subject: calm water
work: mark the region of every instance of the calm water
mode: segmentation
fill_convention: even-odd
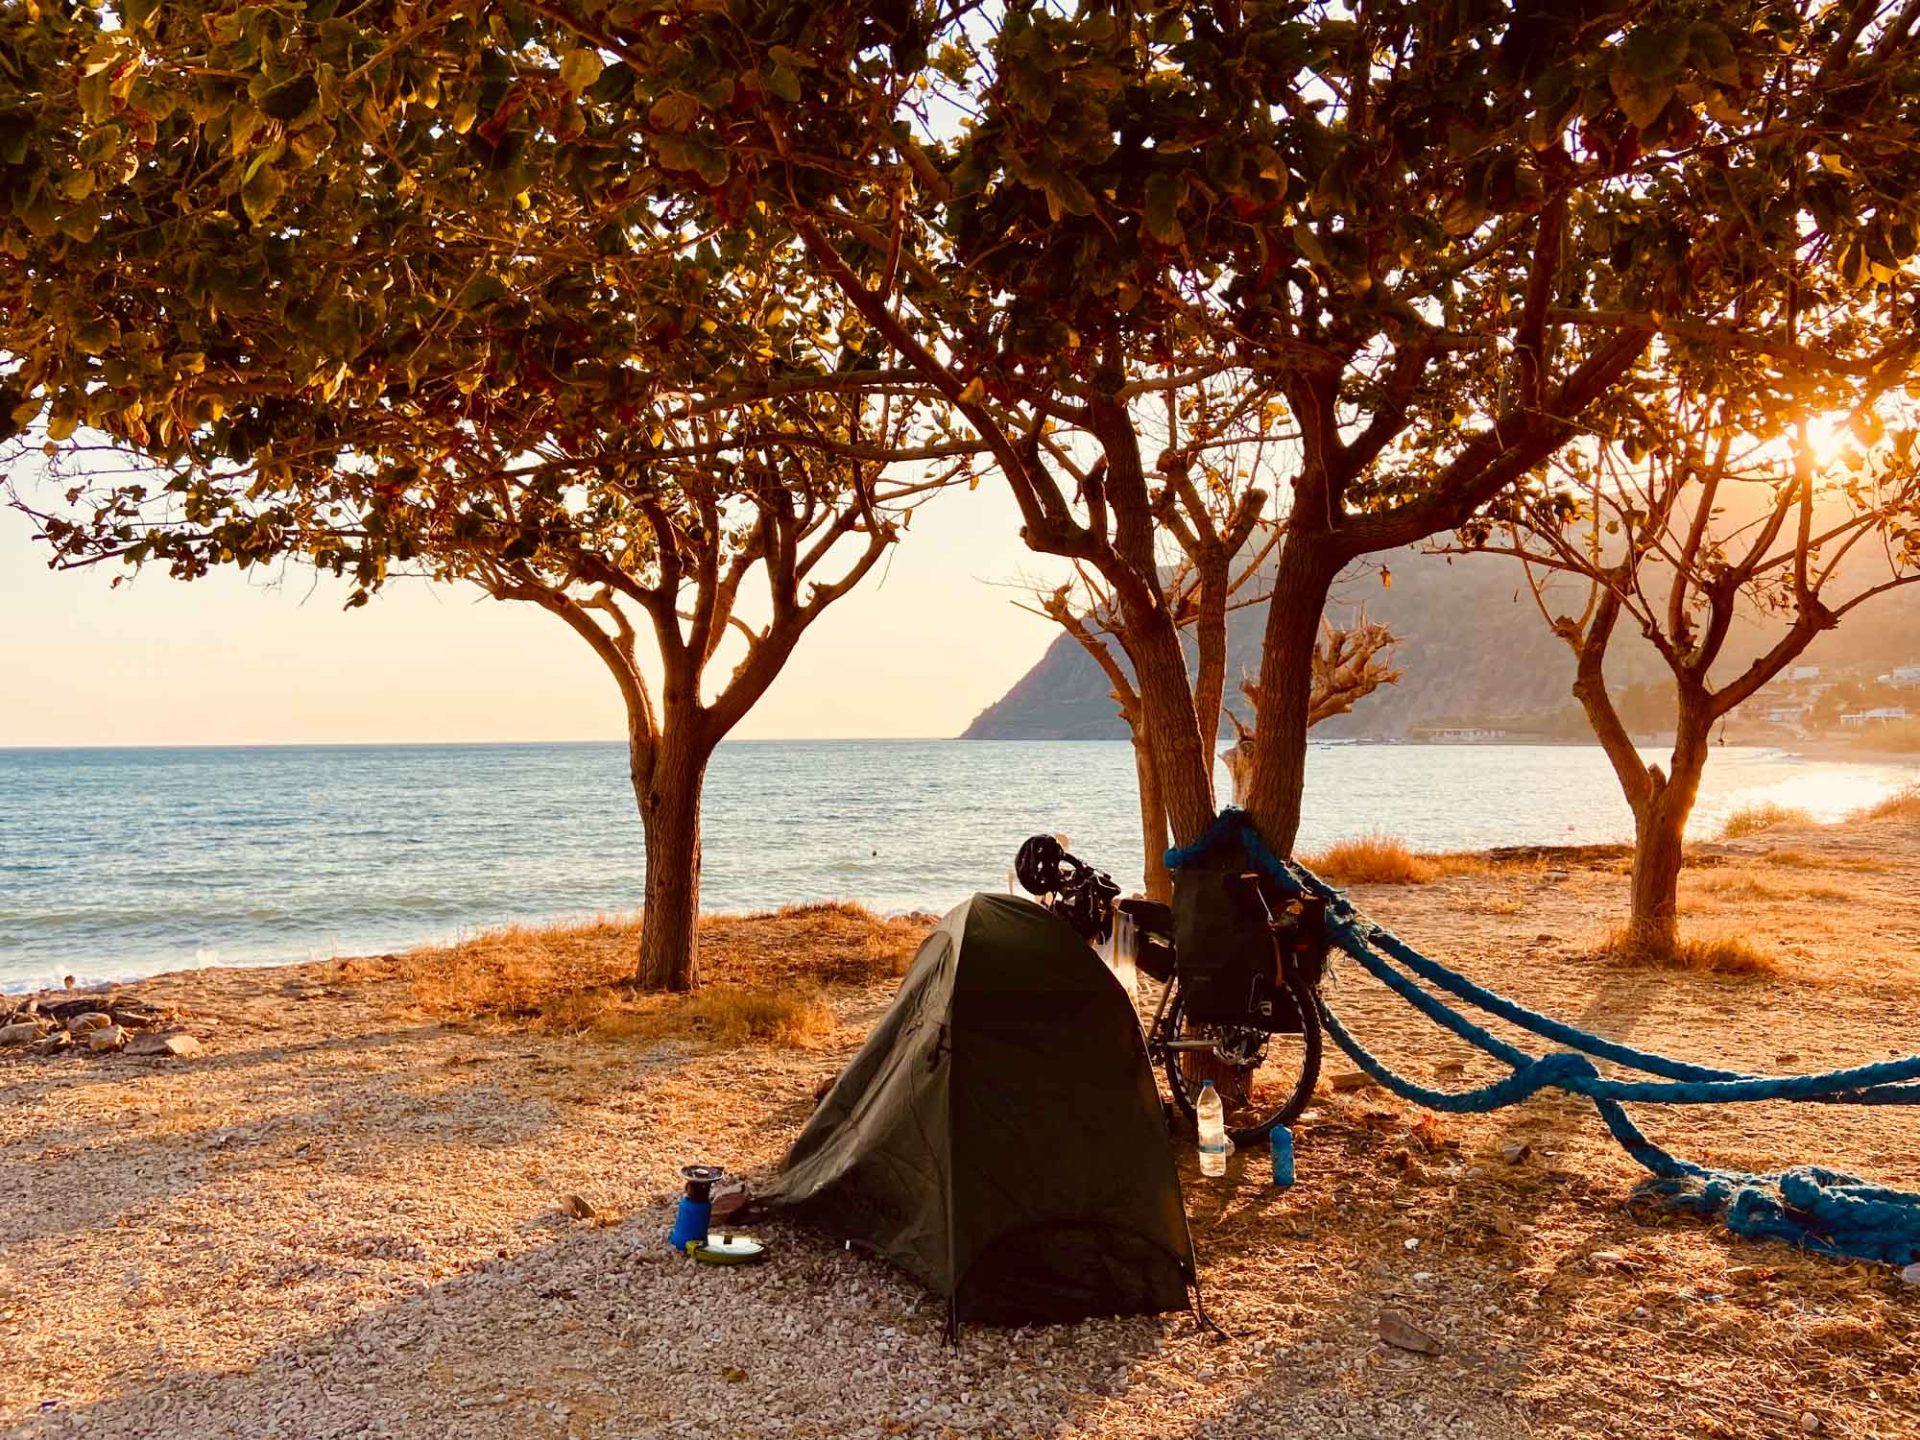
[[[641,835],[618,744],[0,751],[0,988],[129,975],[197,964],[247,964],[379,952],[499,924],[633,909],[642,891]],[[744,910],[809,899],[851,897],[885,910],[946,908],[973,889],[1001,886],[1017,842],[1038,829],[1066,831],[1077,851],[1137,885],[1139,840],[1130,749],[1123,743],[879,742],[746,742],[722,746],[709,772],[703,901],[710,910]],[[1302,844],[1380,830],[1425,848],[1616,840],[1630,835],[1630,816],[1598,749],[1476,746],[1315,746]],[[1912,767],[1804,761],[1773,751],[1724,749],[1713,757],[1695,826],[1704,833],[1735,807],[1769,798],[1835,818],[1913,780]]]

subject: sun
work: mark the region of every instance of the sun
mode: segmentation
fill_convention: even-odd
[[[1846,417],[1832,414],[1819,414],[1809,418],[1806,423],[1806,436],[1816,464],[1824,469],[1842,458],[1845,452],[1856,445]]]

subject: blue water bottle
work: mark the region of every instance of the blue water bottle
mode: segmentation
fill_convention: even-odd
[[[1283,1188],[1292,1186],[1295,1181],[1295,1170],[1293,1136],[1290,1128],[1284,1125],[1275,1125],[1270,1133],[1273,1185]]]
[[[708,1237],[712,1206],[711,1197],[713,1186],[725,1176],[724,1168],[716,1166],[690,1165],[682,1168],[681,1172],[686,1182],[669,1238],[669,1245],[679,1253],[686,1254],[690,1245],[704,1245]]]

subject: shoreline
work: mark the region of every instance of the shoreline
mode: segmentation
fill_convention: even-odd
[[[624,1435],[951,1438],[955,1433],[1107,1440],[1210,1434],[1440,1435],[1510,1440],[1670,1434],[1677,1374],[1702,1413],[1788,1418],[1754,1434],[1905,1435],[1920,1404],[1920,1333],[1897,1269],[1840,1263],[1633,1202],[1641,1173],[1587,1107],[1539,1100],[1491,1115],[1434,1115],[1348,1083],[1341,1058],[1295,1129],[1299,1182],[1275,1192],[1264,1152],[1231,1157],[1225,1178],[1201,1178],[1190,1141],[1174,1149],[1210,1312],[1234,1338],[1216,1342],[1184,1314],[1021,1330],[969,1327],[957,1347],[942,1342],[944,1308],[886,1263],[790,1222],[755,1223],[768,1263],[740,1272],[683,1264],[664,1248],[686,1163],[717,1163],[760,1183],[890,1003],[917,936],[841,909],[718,924],[707,957],[715,992],[747,984],[815,998],[805,1035],[737,1041],[672,1018],[677,1001],[612,993],[613,1010],[588,1009],[626,969],[631,930],[511,937],[458,952],[176,972],[127,986],[187,1048],[41,1056],[0,1049],[0,1313],[0,1432],[43,1440],[195,1440],[212,1435],[387,1434],[398,1440],[463,1440],[507,1434],[586,1440]],[[1630,969],[1594,958],[1629,886],[1617,857],[1471,867],[1424,884],[1354,887],[1366,914],[1500,994],[1646,1049],[1757,1073],[1813,1072],[1907,1048],[1920,974],[1920,823],[1898,816],[1717,842],[1682,882],[1688,932],[1761,944],[1772,967],[1756,974]],[[1698,1162],[1757,1170],[1819,1162],[1899,1188],[1920,1186],[1920,1109],[1764,1107],[1645,1107],[1634,1113],[1654,1141]],[[1329,997],[1375,1054],[1451,1091],[1491,1083],[1499,1066],[1444,1042],[1413,1009],[1348,967]],[[1431,1354],[1381,1343],[1389,1308],[1436,1341]]]
[[[208,971],[270,970],[367,958],[390,959],[418,951],[445,949],[503,930],[547,930],[632,921],[638,914],[638,908],[591,911],[569,910],[456,925],[450,930],[424,931],[394,942],[339,942],[324,952],[315,949],[302,956],[284,954],[252,959],[226,959],[218,946],[202,946],[216,957],[204,965],[171,958],[126,961],[124,967],[86,973],[74,962],[52,961],[40,974],[43,979],[0,977],[0,997],[59,993],[65,988],[54,974],[76,976],[75,992],[103,990],[156,978]],[[789,905],[853,903],[886,920],[932,913],[925,904],[873,905],[856,896],[817,895],[787,898],[752,906],[702,908],[702,919],[740,919],[767,914]],[[1632,845],[1631,831],[1623,827],[1619,837],[1576,843],[1517,840],[1476,847],[1413,849],[1419,855],[1489,856],[1501,851],[1524,850],[1544,854],[1589,850],[1595,845]],[[1912,769],[1909,785],[1920,784],[1920,756],[1861,752],[1834,754],[1780,747],[1740,747],[1818,763],[1843,763],[1850,760],[1883,768],[1892,766]],[[1871,803],[1830,819],[1813,821],[1817,830],[1829,830],[1856,822]],[[1408,748],[1488,749],[1496,747],[1469,742],[1447,747],[1416,745]],[[1714,844],[1718,836],[1689,837],[1689,845]],[[1885,798],[1901,793],[1898,785],[1888,788]]]

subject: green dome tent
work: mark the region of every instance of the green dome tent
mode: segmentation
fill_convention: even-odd
[[[950,1322],[1024,1323],[1186,1308],[1195,1263],[1165,1118],[1132,1002],[1106,965],[1066,923],[1023,897],[982,892],[952,911],[923,943],[890,1010],[815,1112],[763,1198],[768,1205],[883,1255],[948,1300]]]

